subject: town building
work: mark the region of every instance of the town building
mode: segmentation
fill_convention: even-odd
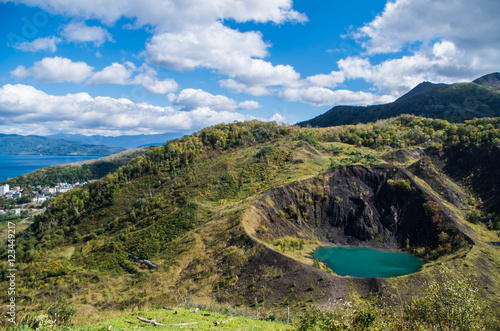
[[[46,196],[41,194],[36,194],[31,200],[32,203],[42,203],[49,199],[50,198]]]
[[[66,186],[60,185],[59,185],[55,187],[56,192],[59,193],[65,193],[72,189],[73,188],[69,185],[64,185]]]
[[[6,195],[10,190],[9,186],[10,185],[6,184],[2,186],[0,186],[0,196]]]
[[[42,193],[44,194],[53,195],[56,193],[56,188],[54,187],[46,187],[42,189]]]

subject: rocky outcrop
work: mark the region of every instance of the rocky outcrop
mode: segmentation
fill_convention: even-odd
[[[443,154],[437,155],[433,155],[433,160],[442,164],[442,171],[459,182],[472,189],[482,200],[483,206],[488,213],[500,214],[500,168],[497,163],[500,158],[500,145],[497,141],[489,144],[461,146],[454,146],[447,148]]]
[[[456,187],[447,177],[443,172],[438,171],[430,157],[425,156],[420,159],[409,166],[406,169],[419,178],[423,180],[438,194],[444,199],[457,207],[462,207],[467,200],[467,197],[459,192]]]
[[[267,192],[255,207],[255,211],[260,219],[259,226],[269,230],[265,233],[253,233],[258,239],[265,240],[287,236],[295,236],[308,239],[315,238],[337,244],[346,245],[358,245],[391,249],[398,249],[412,247],[424,247],[432,249],[440,245],[443,237],[450,238],[450,245],[460,245],[459,241],[467,240],[457,227],[452,217],[443,205],[437,201],[420,186],[405,169],[389,165],[371,166],[362,166],[358,165],[343,168],[309,179],[283,186]]]
[[[140,259],[136,256],[130,253],[127,253],[130,258],[135,262],[137,263],[146,265],[149,269],[155,269],[157,266],[152,263],[148,260],[144,260]]]

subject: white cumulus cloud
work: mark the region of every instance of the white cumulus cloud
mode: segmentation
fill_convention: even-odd
[[[178,88],[177,82],[173,79],[168,78],[161,80],[157,77],[157,71],[145,64],[139,68],[139,72],[129,83],[129,84],[142,86],[147,92],[154,94],[166,94],[171,92],[175,92]]]
[[[399,58],[389,59],[374,66],[368,58],[356,57],[350,57],[343,59],[338,62],[338,66],[348,79],[356,79],[360,78],[377,86],[381,92],[399,95],[406,92],[423,81],[430,81],[438,83],[453,83],[459,81],[467,81],[488,72],[486,68],[482,70],[473,64],[474,58],[467,59],[468,54],[456,48],[454,44],[447,41],[437,42],[431,47]]]
[[[135,67],[130,65],[127,68],[125,65],[117,63],[113,63],[109,66],[105,67],[102,71],[96,72],[87,80],[86,84],[90,85],[105,84],[118,84],[125,85],[128,80],[132,74]]]
[[[385,103],[394,101],[394,97],[387,95],[382,95],[382,96],[362,91],[338,90],[333,90],[323,87],[307,87],[305,88],[289,88],[285,89],[279,93],[279,97],[283,100],[288,101],[297,101],[315,106],[349,105],[369,105]]]
[[[307,77],[306,80],[310,85],[318,87],[328,87],[333,88],[337,86],[339,84],[345,81],[345,76],[344,72],[340,71],[333,71],[329,74],[319,74]]]
[[[178,89],[178,85],[176,81],[172,79],[168,79],[161,80],[156,77],[157,73],[156,71],[145,64],[138,69],[132,62],[126,62],[125,65],[116,63],[106,67],[102,70],[94,73],[86,82],[87,85],[111,84],[128,85],[138,85],[143,87],[148,92],[154,94],[165,94],[176,91]],[[132,77],[135,72],[136,74]]]
[[[168,94],[169,101],[176,106],[182,106],[184,110],[190,110],[202,107],[208,107],[215,110],[227,111],[246,110],[255,109],[260,107],[259,103],[255,101],[246,101],[238,103],[239,102],[222,95],[214,95],[200,89],[183,89],[178,95],[172,94]]]
[[[82,22],[72,22],[63,27],[61,34],[68,41],[78,43],[82,43],[91,42],[95,44],[93,45],[99,46],[108,41],[112,41],[112,37],[107,30],[101,27],[97,26],[89,26]]]
[[[50,37],[40,38],[34,40],[30,42],[24,42],[14,45],[13,47],[22,51],[27,52],[31,52],[46,51],[52,53],[56,52],[57,48],[57,44],[62,41],[60,38],[53,36]]]
[[[106,1],[98,0],[65,1],[57,0],[12,0],[11,2],[24,4],[39,7],[51,13],[60,14],[82,19],[100,19],[104,24],[111,25],[123,17],[135,19],[134,25],[138,27],[146,25],[153,26],[162,31],[171,30],[181,30],[187,26],[194,24],[206,25],[219,20],[231,19],[240,22],[256,21],[261,23],[272,22],[280,24],[286,22],[307,22],[307,16],[292,9],[293,0],[235,0],[231,1],[223,0],[166,0],[162,1],[154,0],[145,0],[141,1],[131,0],[110,0]]]
[[[7,84],[0,88],[0,122],[4,126],[15,128],[28,128],[32,134],[48,133],[61,130],[67,132],[91,134],[116,134],[158,133],[179,130],[195,130],[206,126],[220,123],[255,119],[255,117],[246,115],[231,111],[220,111],[207,107],[197,107],[188,111],[179,111],[169,107],[160,107],[145,103],[136,103],[124,98],[117,99],[108,97],[92,97],[86,93],[67,94],[60,96],[48,94],[31,86],[19,84],[15,85]],[[271,120],[268,118],[258,118],[262,120]]]
[[[84,62],[74,62],[67,58],[60,57],[56,56],[51,58],[47,57],[39,61],[34,63],[32,67],[26,68],[23,66],[19,66],[10,73],[17,78],[24,78],[32,75],[35,81],[43,83],[56,83],[69,82],[80,83],[92,74],[93,68]]]
[[[498,18],[500,14],[500,7],[496,0],[479,0],[475,1],[461,0],[397,0],[387,2],[384,11],[369,23],[357,30],[356,37],[364,41],[364,45],[369,53],[386,53],[399,51],[406,45],[419,41],[425,43],[438,39],[448,40],[461,49],[472,49],[478,47],[500,48],[500,35],[495,31],[500,31],[500,22]]]
[[[267,48],[269,45],[264,42],[260,33],[252,31],[243,33],[229,28],[219,22],[215,22],[208,26],[202,26],[194,25],[188,30],[177,32],[167,32],[153,36],[152,40],[146,46],[147,53],[151,60],[155,63],[170,69],[181,71],[192,70],[199,67],[206,67],[227,70],[238,65],[240,60],[255,57],[264,57],[268,55]]]
[[[424,80],[440,83],[450,83],[460,81],[469,81],[485,74],[498,71],[498,58],[500,58],[500,34],[495,32],[500,30],[500,7],[496,0],[480,0],[476,1],[460,0],[397,0],[387,2],[383,12],[370,22],[350,35],[360,42],[365,51],[363,56],[349,57],[339,61],[339,68],[348,79],[360,78],[374,84],[381,92],[400,95]],[[392,57],[372,66],[371,56],[378,54],[392,54]],[[406,52],[405,56],[398,53]]]
[[[293,0],[209,0],[147,0],[143,1],[123,0],[111,0],[104,2],[100,0],[65,1],[53,0],[11,0],[15,2],[39,7],[51,13],[64,15],[81,21],[71,22],[63,28],[61,35],[69,41],[82,42],[92,42],[98,46],[112,38],[106,30],[97,26],[89,27],[83,21],[96,18],[106,25],[113,25],[123,17],[131,19],[133,23],[128,23],[127,28],[150,27],[154,35],[146,44],[146,54],[150,63],[178,71],[194,70],[200,68],[212,69],[221,75],[229,76],[221,79],[220,85],[236,92],[242,92],[254,95],[266,95],[276,92],[276,87],[292,84],[301,77],[290,64],[273,64],[264,60],[271,45],[265,42],[261,33],[257,31],[242,32],[226,25],[225,21],[247,22],[251,21],[261,23],[271,22],[281,24],[287,22],[302,23],[307,21],[307,16],[292,9]],[[164,91],[173,89],[170,80],[156,81],[148,76],[138,76],[144,80],[143,87],[150,91]]]
[[[151,41],[147,44],[146,49],[149,59],[154,63],[170,69],[181,71],[192,70],[199,68],[217,69],[219,73],[229,76],[229,79],[221,80],[220,85],[236,92],[243,92],[255,95],[264,95],[270,93],[267,87],[292,83],[300,78],[300,74],[296,72],[291,65],[274,65],[262,59],[268,55],[268,50],[269,45],[264,42],[260,33],[251,31],[243,33],[229,28],[218,21],[208,26],[193,26],[188,30],[180,32],[167,32],[154,36]]]

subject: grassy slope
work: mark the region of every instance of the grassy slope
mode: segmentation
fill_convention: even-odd
[[[270,250],[278,254],[269,243],[261,244],[250,239],[246,232],[254,225],[247,222],[241,223],[242,214],[258,200],[259,194],[273,188],[317,175],[327,170],[332,158],[341,160],[360,147],[334,142],[317,143],[301,139],[294,139],[296,133],[272,141],[217,153],[209,151],[195,163],[173,173],[164,164],[157,175],[148,175],[132,180],[118,188],[112,205],[85,215],[77,227],[83,240],[71,242],[71,229],[62,235],[41,238],[46,243],[62,240],[62,244],[41,248],[35,259],[22,267],[19,285],[19,306],[37,311],[44,310],[49,299],[69,294],[71,303],[78,311],[75,322],[79,325],[99,323],[127,309],[147,311],[141,317],[156,317],[157,312],[149,312],[164,305],[192,301],[208,304],[228,301],[246,308],[264,307],[261,317],[275,310],[282,313],[288,304],[298,309],[315,302],[322,307],[330,289],[315,279],[315,291],[308,291],[306,282],[298,284],[302,292],[292,293],[279,301],[272,297],[269,286],[282,278],[293,282],[292,275],[283,274],[279,266],[269,266],[254,275],[241,272],[262,254]],[[460,251],[428,264],[419,274],[387,280],[387,288],[396,284],[402,293],[413,292],[446,265],[457,275],[477,276],[491,299],[498,304],[499,300],[496,289],[500,288],[498,249],[482,241],[498,239],[497,234],[480,225],[472,226],[464,221],[466,210],[453,209],[462,227],[471,234],[476,244],[471,252]],[[155,224],[164,219],[164,214],[171,215],[184,210],[187,203],[194,206],[194,223],[190,223],[170,239],[160,243],[160,247],[152,250],[148,243],[154,243]],[[153,271],[139,268],[121,254],[124,250],[146,257],[159,266]],[[275,147],[288,155],[288,159],[256,159],[263,147]],[[310,241],[302,252],[288,251],[286,254],[306,264],[313,265],[308,253],[318,244]],[[364,292],[356,282],[349,282],[349,297],[354,300],[363,300]],[[138,274],[129,274],[115,266],[117,259],[138,270]],[[241,179],[240,187],[234,192],[227,175]],[[371,152],[381,159],[385,152],[363,148],[365,153]],[[106,250],[112,242],[120,244],[118,252]],[[129,317],[124,317],[111,322],[121,326]],[[138,199],[144,199],[147,203],[137,208]],[[132,209],[137,214],[135,220],[129,219]],[[162,312],[161,319],[167,319],[169,312]],[[415,160],[411,159],[399,165],[406,166]],[[428,187],[428,191],[439,196]],[[175,220],[167,217],[167,222]]]
[[[153,310],[145,312],[125,312],[117,316],[107,319],[99,321],[88,327],[75,328],[74,330],[88,331],[95,330],[107,330],[110,326],[115,330],[134,330],[140,327],[148,327],[152,328],[152,324],[144,322],[138,320],[138,317],[153,320],[167,326],[158,326],[154,327],[155,330],[179,330],[179,328],[211,329],[218,330],[222,328],[225,330],[252,330],[256,331],[261,330],[287,330],[291,327],[279,322],[264,321],[257,319],[257,315],[252,317],[245,313],[244,316],[235,316],[231,315],[231,308],[226,309],[227,313],[214,312],[213,310],[199,309],[194,307],[190,308],[175,307],[175,310]],[[213,322],[218,322],[223,324],[217,325]],[[187,325],[176,325],[174,324],[189,324]]]

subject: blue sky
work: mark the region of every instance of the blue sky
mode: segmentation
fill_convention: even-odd
[[[173,132],[191,132],[216,123],[255,119],[294,123],[314,117],[337,105],[366,105],[390,102],[422,81],[441,83],[469,81],[487,73],[499,71],[500,45],[500,4],[493,0],[393,0],[313,1],[267,0],[105,0],[22,0],[0,1],[0,133],[35,134],[71,133],[112,135]]]

